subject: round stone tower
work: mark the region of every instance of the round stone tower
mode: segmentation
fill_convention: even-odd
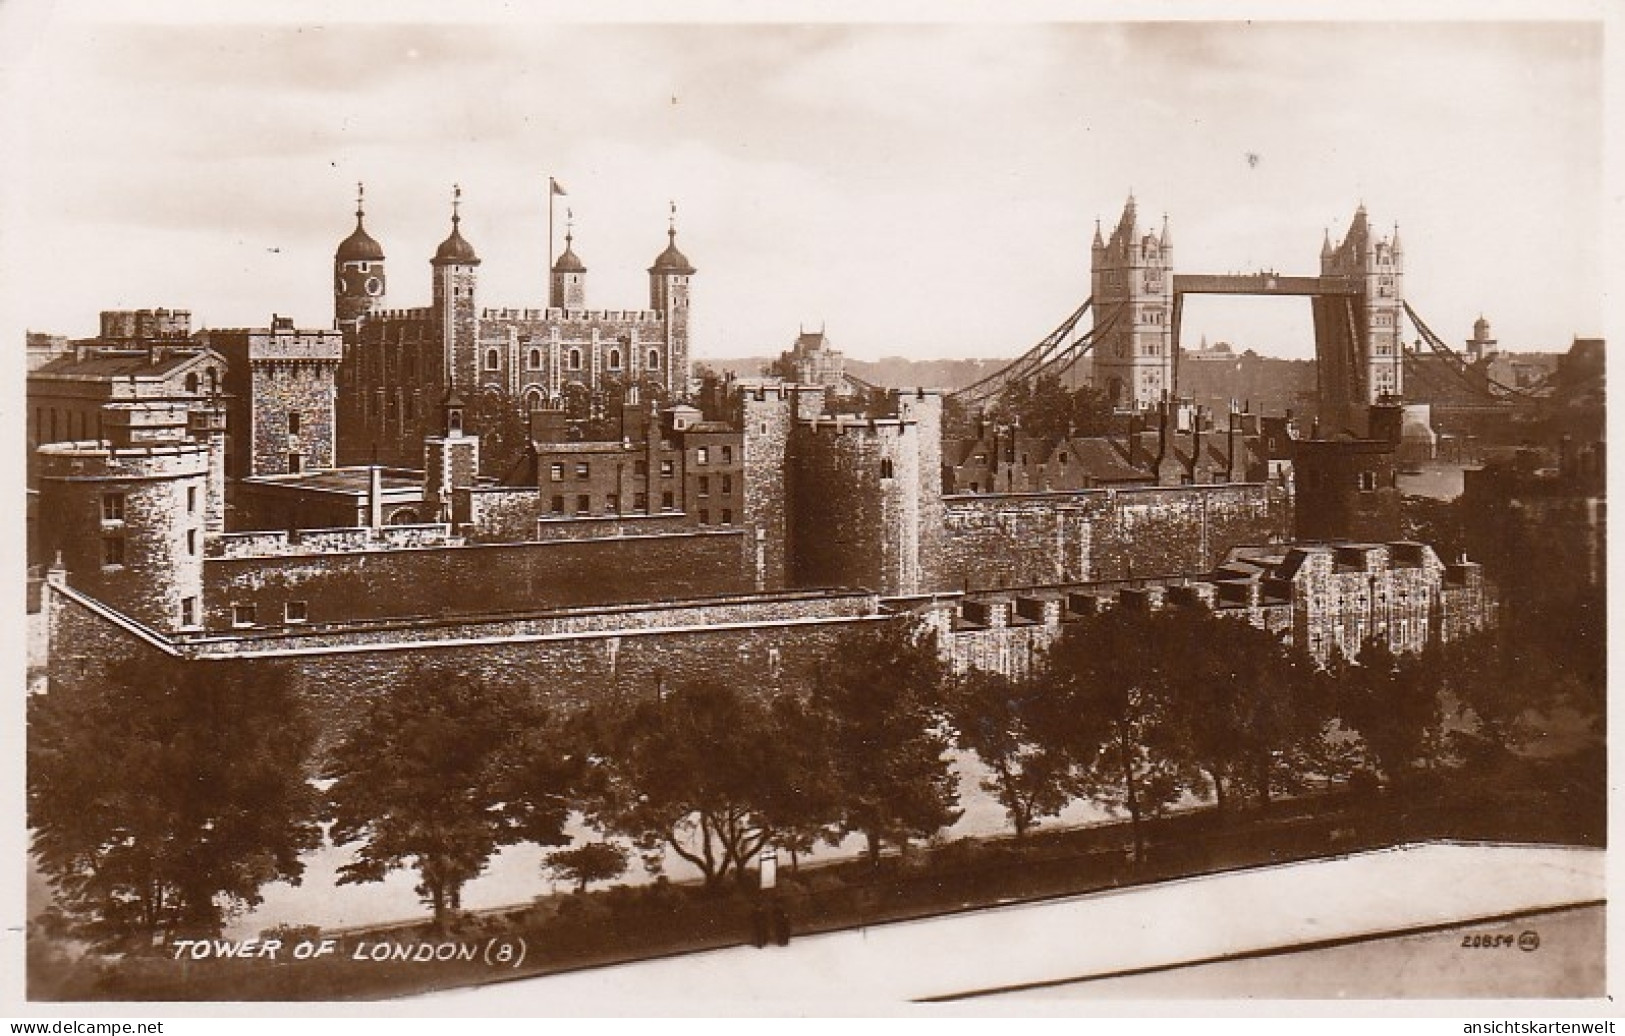
[[[192,442],[138,443],[123,445],[100,441],[50,444],[40,447],[40,512],[45,553],[67,569],[67,584],[154,630],[169,631],[201,625],[205,523],[209,507],[209,444]]]

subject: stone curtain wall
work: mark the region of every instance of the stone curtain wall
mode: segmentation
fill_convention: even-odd
[[[951,496],[944,500],[943,546],[927,557],[927,587],[940,591],[1038,585],[1209,571],[1231,547],[1287,539],[1292,519],[1285,489],[1273,483],[1221,484],[1032,494]]]
[[[414,671],[427,665],[465,672],[565,709],[599,701],[655,697],[695,680],[725,679],[765,695],[782,690],[813,691],[821,669],[858,630],[889,620],[872,594],[783,595],[698,601],[687,605],[649,605],[488,622],[446,622],[324,630],[316,628],[178,640],[179,651],[199,666],[224,658],[252,658],[285,668],[312,706],[325,743],[340,737],[366,698],[387,692]],[[106,683],[107,670],[126,657],[159,659],[164,649],[122,628],[115,620],[69,596],[47,590],[52,634],[51,687]]]
[[[1273,483],[1236,483],[1226,484],[1120,490],[1109,496],[1095,521],[1091,536],[1090,579],[1116,579],[1175,573],[1205,573],[1221,562],[1231,547],[1281,541],[1291,538],[1291,513],[1284,489]]]
[[[209,629],[231,629],[234,605],[253,605],[257,625],[281,625],[289,602],[304,602],[304,614],[310,623],[532,610],[658,599],[675,600],[747,591],[753,584],[742,562],[746,536],[742,530],[718,530],[662,536],[626,536],[567,542],[461,546],[361,551],[353,553],[208,560],[205,566],[205,623]]]

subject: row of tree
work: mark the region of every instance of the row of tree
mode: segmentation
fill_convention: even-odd
[[[546,707],[531,689],[500,686],[458,669],[418,668],[360,707],[347,732],[312,764],[316,734],[285,670],[263,662],[147,663],[116,668],[108,688],[52,691],[29,699],[29,815],[36,858],[81,930],[102,944],[146,947],[175,935],[218,932],[231,910],[256,905],[266,882],[300,880],[301,856],[328,839],[357,847],[339,882],[373,882],[402,867],[417,872],[419,893],[443,926],[460,907],[461,892],[503,845],[562,845],[573,814],[608,838],[628,840],[656,871],[667,851],[691,863],[710,887],[743,878],[766,843],[797,853],[859,833],[875,861],[884,845],[932,835],[959,817],[952,747],[976,753],[1018,837],[1082,796],[1130,817],[1137,856],[1144,853],[1143,820],[1182,800],[1211,800],[1227,811],[1363,768],[1395,785],[1448,756],[1447,703],[1473,717],[1456,725],[1496,752],[1516,747],[1527,710],[1559,696],[1596,703],[1601,671],[1569,674],[1560,652],[1536,653],[1518,636],[1396,658],[1377,642],[1326,671],[1270,633],[1196,607],[1147,612],[1121,608],[1068,626],[1035,673],[1016,679],[978,671],[950,680],[921,626],[883,623],[825,662],[805,694],[767,695],[719,673],[640,700],[604,702],[567,712]],[[611,844],[553,855],[553,871],[581,880],[617,874],[623,854]]]

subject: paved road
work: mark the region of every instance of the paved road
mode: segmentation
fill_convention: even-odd
[[[798,938],[787,947],[735,948],[431,995],[434,1008],[511,1014],[588,1013],[867,1013],[913,1001],[952,998],[1311,943],[1347,939],[1598,901],[1605,897],[1604,856],[1600,850],[1534,846],[1428,844],[1170,882],[1163,884]]]

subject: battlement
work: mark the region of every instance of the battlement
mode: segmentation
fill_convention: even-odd
[[[917,421],[898,417],[866,418],[853,415],[837,415],[816,417],[799,421],[798,426],[821,438],[833,436],[838,437],[849,434],[862,435],[873,435],[877,437],[898,436],[904,434],[907,430],[917,428]]]
[[[368,315],[366,319],[368,323],[388,322],[426,321],[432,319],[433,313],[432,309],[428,307],[387,309],[374,312]]]
[[[106,439],[43,444],[37,449],[42,477],[62,479],[126,479],[174,477],[206,473],[209,462],[209,445],[189,441],[123,446],[115,446]]]
[[[541,309],[501,307],[497,308],[485,308],[480,311],[480,318],[486,320],[639,323],[651,324],[664,322],[664,313],[651,310],[604,310],[550,307]]]
[[[191,314],[189,310],[151,309],[102,311],[100,315],[100,338],[105,339],[131,339],[136,340],[187,339],[191,332]]]

